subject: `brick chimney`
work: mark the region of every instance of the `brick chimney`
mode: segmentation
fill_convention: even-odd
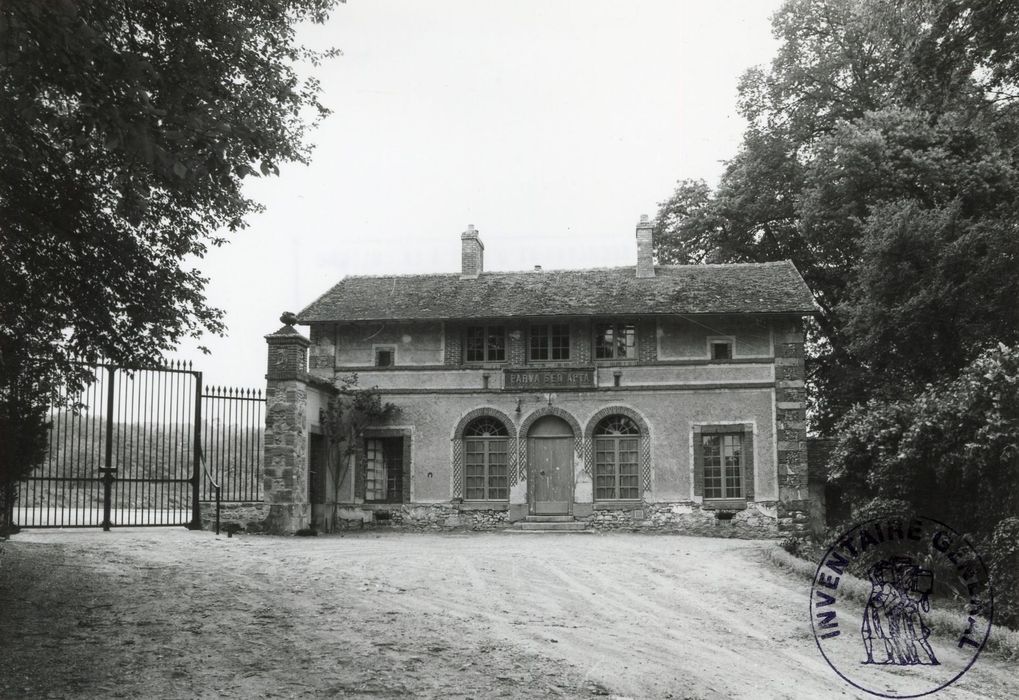
[[[636,277],[641,278],[648,278],[655,277],[652,250],[653,238],[652,234],[653,230],[653,225],[649,220],[648,215],[641,215],[640,220],[636,228],[637,250],[637,258]]]
[[[484,246],[478,234],[473,225],[468,225],[467,230],[461,234],[462,244],[462,268],[460,279],[477,279],[483,270],[483,256]]]

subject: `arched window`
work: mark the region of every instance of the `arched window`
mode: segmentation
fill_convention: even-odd
[[[500,421],[492,417],[482,416],[468,424],[464,431],[465,483],[464,494],[467,501],[500,501],[508,499],[508,468],[507,463],[508,431]]]
[[[640,429],[630,418],[622,415],[611,415],[599,422],[594,431],[595,469],[595,500],[636,500],[640,498],[639,477],[639,451]]]

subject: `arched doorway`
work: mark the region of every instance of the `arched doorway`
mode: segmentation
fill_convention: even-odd
[[[528,486],[530,509],[533,514],[568,514],[573,498],[574,476],[573,456],[574,448],[574,432],[566,421],[554,415],[547,415],[534,422],[527,434]]]

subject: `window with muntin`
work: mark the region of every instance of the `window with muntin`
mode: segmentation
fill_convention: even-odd
[[[530,327],[530,336],[529,359],[535,361],[554,360],[570,360],[570,324],[537,324]]]
[[[464,498],[469,501],[508,501],[508,462],[507,457],[509,440],[507,428],[498,420],[491,417],[483,416],[471,422],[464,431]]]
[[[635,325],[631,323],[600,323],[595,325],[595,359],[636,359],[636,334]]]
[[[594,430],[595,472],[595,500],[600,501],[623,500],[636,500],[640,498],[639,474],[639,451],[640,429],[629,417],[618,415],[605,417]]]
[[[465,336],[465,361],[470,362],[505,362],[505,326],[472,326],[467,328]]]

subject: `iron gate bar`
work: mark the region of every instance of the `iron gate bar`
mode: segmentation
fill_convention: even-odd
[[[188,527],[193,530],[201,529],[200,498],[201,441],[201,428],[203,375],[200,371],[195,374],[196,379],[195,384],[194,440],[192,478],[192,520]]]
[[[109,531],[111,527],[110,517],[111,513],[110,503],[113,465],[112,467],[113,444],[113,418],[114,396],[114,370],[112,366],[107,366],[107,374],[108,384],[107,391],[106,442],[105,465],[105,470],[99,469],[103,476],[103,485],[104,493],[102,531]]]

